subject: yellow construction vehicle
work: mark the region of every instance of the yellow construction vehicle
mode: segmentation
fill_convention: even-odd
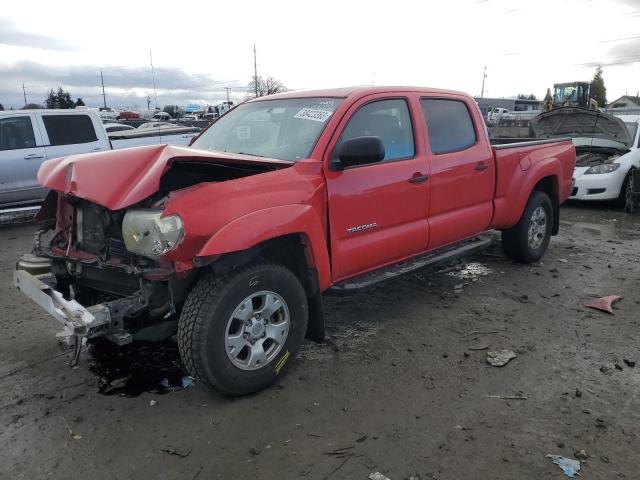
[[[579,107],[591,110],[598,110],[598,102],[591,97],[591,82],[571,82],[564,83],[554,84],[554,92],[552,100],[544,102],[544,112],[549,111],[555,108],[567,106]]]

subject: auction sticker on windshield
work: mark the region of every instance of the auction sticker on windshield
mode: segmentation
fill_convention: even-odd
[[[325,122],[331,116],[333,112],[328,110],[317,109],[307,108],[303,108],[293,117],[295,118],[304,119],[321,122]]]

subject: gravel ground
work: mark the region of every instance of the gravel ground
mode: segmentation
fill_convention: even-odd
[[[573,458],[584,449],[581,474],[585,479],[640,478],[637,465],[640,428],[640,372],[638,343],[640,216],[630,216],[604,205],[572,205],[562,208],[561,235],[554,237],[543,263],[527,266],[514,264],[503,256],[498,240],[489,250],[450,270],[411,275],[355,297],[325,300],[330,341],[322,345],[308,344],[281,383],[259,394],[231,401],[196,385],[186,389],[161,388],[157,382],[166,377],[172,386],[184,375],[172,343],[118,352],[108,348],[84,353],[80,367],[71,370],[67,351],[56,341],[57,324],[12,287],[10,278],[18,255],[30,249],[34,225],[0,227],[0,380],[0,479],[78,478],[105,479],[212,479],[364,479],[377,470],[392,479],[464,479],[567,478],[545,455],[556,454]],[[623,295],[613,315],[583,307],[596,296]],[[511,348],[518,356],[505,366],[497,369],[486,362],[487,351]]]

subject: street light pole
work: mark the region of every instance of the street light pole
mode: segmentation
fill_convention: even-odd
[[[483,75],[482,86],[480,98],[483,98],[485,86],[485,79],[487,78],[486,71],[486,66],[484,66]]]
[[[254,53],[254,70],[255,96],[257,99],[258,95],[258,85],[257,64],[256,45],[254,41],[254,49],[253,47]]]

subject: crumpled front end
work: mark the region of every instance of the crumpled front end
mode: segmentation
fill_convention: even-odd
[[[37,258],[50,261],[50,271],[43,273],[41,263],[37,272],[29,270],[30,262],[20,262],[14,276],[14,283],[30,298],[63,324],[65,335],[91,339],[102,337],[121,345],[136,339],[155,341],[171,336],[177,329],[177,307],[184,299],[189,274],[177,275],[171,262],[162,259],[161,255],[168,246],[162,244],[155,257],[150,249],[148,257],[128,250],[123,234],[123,223],[131,211],[114,211],[82,199],[51,192],[37,217],[40,227],[36,234],[34,252]],[[141,238],[157,238],[148,229],[139,233]],[[149,199],[146,206],[155,207]],[[146,212],[157,211],[148,207]]]

